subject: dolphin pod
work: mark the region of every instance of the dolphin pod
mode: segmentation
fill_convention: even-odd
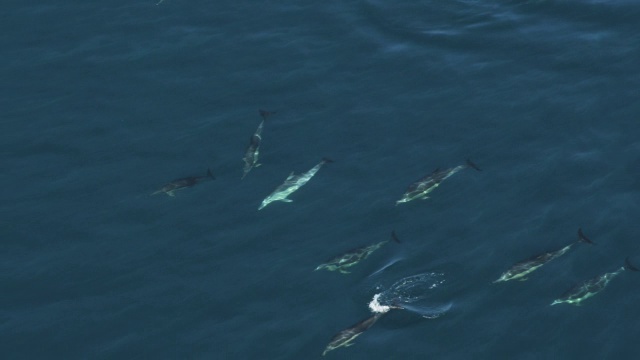
[[[591,245],[595,244],[583,233],[582,229],[578,229],[578,239],[556,250],[540,253],[513,265],[492,282],[499,283],[515,280],[524,281],[531,274],[550,262],[565,255],[577,244],[581,243]],[[392,309],[410,311],[413,305],[394,302],[378,303],[378,293],[369,305],[374,314],[350,327],[341,331],[334,336],[324,350],[322,355],[339,348],[352,346],[355,339],[369,329],[380,319]],[[426,200],[447,179],[465,169],[472,169],[478,172],[483,171],[468,158],[463,164],[442,170],[438,168],[431,173],[410,184],[402,196],[395,202],[395,206],[415,200]],[[639,269],[626,258],[623,266],[612,272],[608,272],[583,282],[573,287],[560,297],[554,300],[550,305],[565,304],[577,305],[603,291],[610,281],[626,271],[638,273]],[[401,243],[393,230],[391,238],[347,251],[317,266],[315,270],[337,271],[343,274],[349,274],[348,269],[360,263],[380,248],[392,241]],[[324,157],[320,162],[307,171],[297,175],[293,172],[261,202],[257,210],[261,210],[273,202],[293,202],[289,197],[312,179],[324,165],[334,161]],[[257,128],[250,138],[243,157],[242,181],[252,170],[261,165],[259,161],[263,130],[266,121],[275,111],[258,110],[262,119]],[[172,180],[151,195],[163,193],[171,197],[175,196],[176,191],[192,187],[206,180],[215,180],[212,170],[208,169],[205,176],[190,176]],[[435,310],[436,316],[422,314],[428,318],[434,318],[449,310],[451,305]]]

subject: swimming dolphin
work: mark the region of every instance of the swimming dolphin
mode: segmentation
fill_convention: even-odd
[[[193,186],[202,181],[209,178],[215,181],[215,178],[210,169],[207,169],[207,174],[204,176],[194,177],[196,176],[187,177],[174,180],[165,185],[159,190],[151,194],[153,195],[161,193],[164,193],[170,196],[175,196],[174,192],[178,190]]]
[[[495,280],[494,283],[518,279],[522,282],[526,280],[525,276],[539,268],[550,261],[563,255],[575,244],[579,242],[590,244],[595,244],[584,235],[580,228],[578,231],[578,241],[572,243],[556,251],[543,253],[532,257],[531,258],[517,263],[501,275],[499,279]]]
[[[640,270],[631,264],[628,258],[625,259],[625,264],[614,272],[606,273],[595,278],[586,281],[572,288],[564,294],[561,298],[555,300],[550,304],[553,305],[564,303],[579,305],[583,301],[595,295],[604,289],[610,281],[625,270],[634,271],[640,271]]]
[[[392,240],[386,240],[375,244],[351,250],[324,263],[318,266],[315,270],[328,269],[326,270],[333,271],[337,270],[344,274],[350,273],[344,269],[355,265],[369,256],[373,252]],[[392,231],[391,237],[393,241],[400,243],[400,241],[397,237],[395,231]]]
[[[255,133],[251,136],[249,144],[246,150],[243,158],[244,164],[242,179],[250,172],[252,168],[260,166],[258,162],[259,153],[259,149],[261,142],[261,135],[264,123],[268,116],[275,114],[275,112],[271,112],[263,110],[258,110],[263,119],[260,123]]]
[[[443,170],[437,169],[432,173],[420,179],[409,186],[401,199],[396,202],[396,206],[399,204],[408,202],[416,199],[420,199],[424,200],[429,198],[428,194],[439,186],[441,182],[463,169],[472,168],[478,171],[482,171],[481,169],[468,159],[467,158],[466,164]]]
[[[323,158],[321,162],[305,173],[298,175],[296,175],[292,172],[281,185],[276,188],[272,193],[263,200],[258,210],[262,209],[273,201],[293,202],[287,197],[291,194],[307,183],[318,171],[324,164],[334,162],[327,158]]]
[[[377,313],[372,316],[358,323],[347,329],[341,331],[335,335],[327,346],[322,354],[324,356],[328,352],[332,350],[336,349],[340,347],[347,347],[353,345],[352,341],[361,334],[365,331],[369,329],[377,320],[386,313]]]

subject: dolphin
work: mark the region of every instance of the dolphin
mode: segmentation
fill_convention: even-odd
[[[353,345],[352,341],[361,334],[365,331],[369,329],[377,320],[386,313],[375,313],[374,315],[364,320],[359,322],[351,327],[341,331],[335,335],[327,346],[322,354],[324,356],[328,352],[332,350],[336,349],[340,347],[347,347]]]
[[[318,266],[314,271],[325,269],[332,271],[337,270],[344,274],[350,273],[344,269],[355,265],[367,258],[372,253],[379,248],[392,240],[386,240],[371,245],[354,249],[334,258]],[[395,231],[392,231],[391,238],[394,242],[400,243]]]
[[[275,114],[277,112],[271,112],[263,110],[258,110],[263,119],[260,123],[255,133],[250,137],[250,141],[243,158],[244,164],[242,179],[250,172],[252,168],[260,166],[258,162],[259,153],[259,149],[261,142],[261,135],[263,128],[264,122],[268,116]]]
[[[495,283],[518,279],[522,281],[528,280],[525,276],[541,267],[545,264],[565,254],[576,243],[581,242],[593,245],[594,243],[583,234],[582,229],[578,229],[578,240],[556,251],[539,254],[528,259],[517,263],[501,275],[501,277],[492,283]]]
[[[480,168],[468,159],[467,159],[465,164],[444,170],[437,169],[429,175],[426,176],[413,183],[409,186],[401,199],[396,202],[396,206],[402,203],[405,203],[416,199],[420,199],[424,200],[429,198],[428,195],[431,191],[435,190],[443,181],[461,170],[468,168],[472,168],[478,171],[482,171]]]
[[[272,202],[276,201],[291,202],[293,201],[287,198],[291,194],[307,183],[318,171],[324,164],[333,162],[333,160],[324,157],[321,162],[305,173],[298,175],[296,175],[292,172],[281,185],[276,188],[273,192],[264,199],[258,209],[259,211]]]
[[[581,302],[595,295],[604,289],[610,281],[625,270],[636,272],[640,270],[631,264],[626,257],[624,265],[615,271],[607,273],[586,281],[572,288],[561,297],[553,301],[550,305],[554,305],[562,303],[566,303],[576,305],[580,305]]]
[[[159,190],[150,195],[155,195],[160,193],[164,193],[170,196],[175,196],[174,192],[178,190],[186,188],[191,187],[204,180],[209,178],[215,181],[215,178],[210,169],[207,169],[207,174],[204,176],[194,176],[177,179],[170,182],[165,185]]]

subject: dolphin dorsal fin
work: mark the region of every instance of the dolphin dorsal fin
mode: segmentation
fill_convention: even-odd
[[[288,177],[287,177],[285,181],[292,179],[295,175],[293,171],[292,171]]]

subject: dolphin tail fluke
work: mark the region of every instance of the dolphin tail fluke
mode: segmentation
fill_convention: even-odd
[[[322,162],[323,164],[326,163],[331,163],[335,162],[335,161],[329,158],[325,157],[322,158]]]
[[[592,245],[596,244],[594,242],[585,236],[581,228],[579,228],[578,231],[578,240],[581,242],[587,243]]]
[[[469,159],[467,157],[466,162],[466,164],[467,166],[472,168],[478,171],[482,171],[478,166]]]
[[[267,119],[267,117],[271,116],[277,113],[277,111],[269,111],[261,109],[259,111],[260,116],[265,120]]]
[[[207,170],[207,177],[209,177],[213,180],[215,180],[215,177],[209,168]]]
[[[396,232],[395,231],[394,229],[391,234],[392,239],[397,243],[399,243],[400,245],[401,242],[397,236]]]
[[[624,268],[625,270],[636,271],[640,271],[640,269],[639,269],[630,263],[628,256],[625,260]]]

